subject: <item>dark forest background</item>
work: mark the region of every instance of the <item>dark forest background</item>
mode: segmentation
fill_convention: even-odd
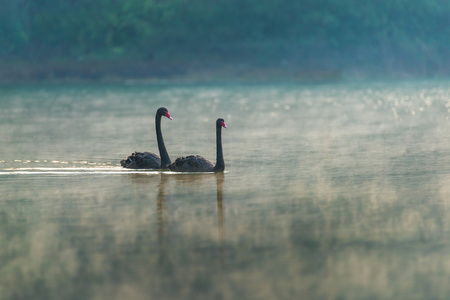
[[[79,68],[77,72],[90,71],[78,66],[95,66],[99,69],[109,67],[111,72],[123,69],[123,76],[170,75],[184,72],[188,69],[216,68],[221,69],[231,66],[245,66],[249,68],[299,70],[303,72],[315,72],[381,74],[409,74],[415,76],[446,75],[450,74],[450,1],[444,0],[194,0],[0,0],[0,62],[11,71],[14,67],[45,70],[44,66],[58,66],[62,76],[68,75],[61,69]],[[25,71],[16,76],[27,76]],[[12,76],[3,71],[3,76]]]

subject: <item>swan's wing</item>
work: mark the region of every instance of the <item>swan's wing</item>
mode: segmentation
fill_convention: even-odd
[[[214,164],[209,161],[201,156],[197,155],[189,155],[191,156],[181,157],[177,158],[173,163],[169,165],[169,169],[173,171],[182,172],[209,172],[214,168]]]
[[[160,159],[156,154],[148,152],[135,152],[126,159],[121,161],[121,165],[126,168],[137,169],[156,169],[160,168],[161,164],[161,160]]]

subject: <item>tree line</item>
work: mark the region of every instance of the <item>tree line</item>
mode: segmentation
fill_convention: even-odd
[[[450,0],[364,0],[153,0],[0,0],[0,57],[35,60],[53,58],[64,59],[113,57],[152,60],[158,59],[181,61],[195,59],[210,61],[248,61],[256,64],[279,63],[287,62],[304,66],[323,64],[345,65],[380,61],[389,66],[413,64],[426,69],[449,68]]]

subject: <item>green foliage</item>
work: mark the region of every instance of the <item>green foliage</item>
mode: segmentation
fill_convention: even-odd
[[[193,57],[217,59],[249,60],[256,59],[271,61],[287,60],[291,61],[331,59],[337,58],[341,61],[378,59],[384,62],[392,58],[398,60],[431,62],[435,64],[444,61],[448,64],[450,25],[450,2],[443,0],[393,0],[389,1],[367,0],[136,0],[15,0],[0,0],[1,7],[0,16],[0,56],[16,55],[20,57],[43,58],[51,56],[68,57],[113,53],[124,56],[137,53],[141,58],[169,57],[189,60]]]

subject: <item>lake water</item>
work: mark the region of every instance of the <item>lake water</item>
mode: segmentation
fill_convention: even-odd
[[[96,84],[1,86],[0,94],[0,299],[449,299],[450,292],[450,80],[342,83],[314,85],[286,84],[231,84],[187,85],[151,84]],[[176,174],[168,172],[123,170],[118,162],[134,151],[157,151],[153,117],[159,106],[166,106],[175,120],[162,119],[162,130],[171,159],[188,154],[199,154],[211,160],[215,159],[215,120],[222,116],[229,127],[222,132],[226,170],[225,174]]]

